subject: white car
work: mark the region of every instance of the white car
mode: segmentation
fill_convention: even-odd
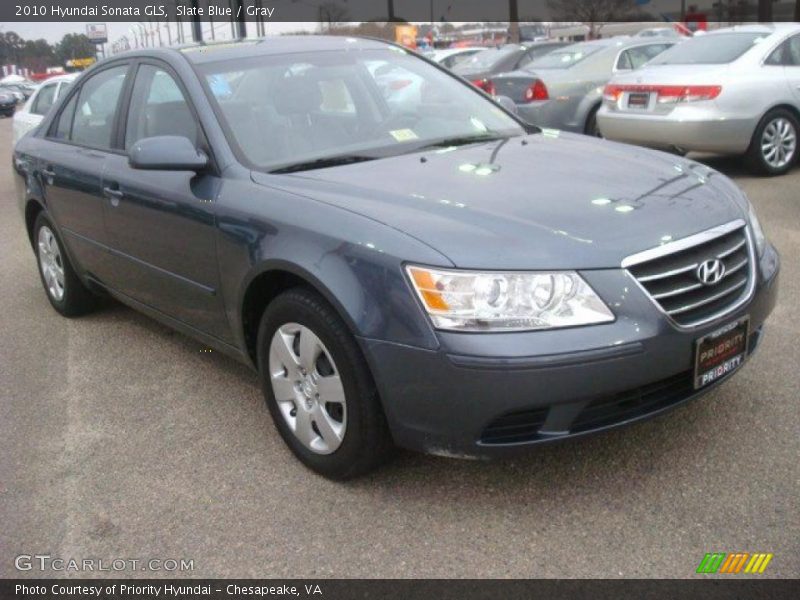
[[[482,47],[466,47],[462,48],[457,48],[434,50],[426,54],[426,57],[436,62],[449,69],[451,69],[459,63],[480,52],[486,49]]]
[[[741,26],[713,31],[705,35],[691,38],[658,56],[639,70],[615,76],[605,88],[603,106],[596,117],[600,130],[605,138],[658,148],[746,156],[753,169],[767,175],[785,174],[796,163],[800,133],[800,23],[784,23]]]
[[[73,81],[77,78],[78,73],[55,76],[50,78],[41,83],[25,104],[13,114],[13,138],[15,143],[30,130],[37,127],[49,110],[55,103],[67,90]]]

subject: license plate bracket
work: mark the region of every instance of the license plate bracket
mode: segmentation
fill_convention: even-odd
[[[648,108],[650,100],[650,94],[646,92],[633,92],[628,95],[628,107],[636,109],[644,109]]]
[[[747,354],[749,331],[749,317],[744,317],[696,340],[694,352],[694,389],[701,389],[738,369],[743,364]]]

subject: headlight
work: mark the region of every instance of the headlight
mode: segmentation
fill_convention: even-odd
[[[614,321],[613,314],[586,282],[576,272],[532,272],[528,273],[476,272],[432,269],[410,265],[407,270],[416,291],[436,328],[460,331],[501,331],[541,329],[593,324]]]
[[[756,247],[758,256],[762,256],[766,245],[766,239],[758,219],[753,208],[752,204],[748,202],[748,218]]]

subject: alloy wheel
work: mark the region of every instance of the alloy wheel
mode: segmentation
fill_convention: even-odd
[[[269,352],[269,376],[274,396],[283,417],[295,437],[307,448],[316,454],[330,454],[336,451],[343,441],[347,425],[346,398],[340,375],[331,355],[317,335],[309,328],[296,323],[287,323],[278,328],[271,340]]]
[[[780,169],[784,167],[793,160],[797,146],[797,134],[793,125],[789,120],[783,117],[778,117],[767,124],[762,135],[761,144],[762,155],[766,163],[771,167],[775,169]]]
[[[45,283],[48,292],[54,301],[61,302],[64,296],[65,290],[64,265],[60,249],[54,234],[48,226],[43,226],[39,229],[38,240],[38,246],[39,264]]]

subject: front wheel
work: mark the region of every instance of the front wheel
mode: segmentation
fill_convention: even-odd
[[[590,113],[587,119],[584,132],[585,134],[593,137],[602,138],[604,137],[599,127],[597,119],[597,115],[600,107],[595,107]]]
[[[264,396],[276,427],[289,448],[309,468],[331,479],[343,480],[365,474],[388,458],[392,444],[375,386],[366,363],[355,340],[336,312],[318,294],[303,288],[295,288],[280,295],[269,304],[261,320],[258,337],[258,362]]]
[[[772,176],[782,175],[788,172],[796,161],[798,133],[800,129],[797,118],[790,111],[783,109],[775,109],[766,114],[755,130],[747,156],[748,161],[753,169],[760,174]]]
[[[34,224],[34,235],[35,249],[41,280],[50,303],[63,316],[71,317],[80,315],[91,311],[95,306],[95,297],[84,285],[76,273],[52,224],[44,213],[40,213]]]

